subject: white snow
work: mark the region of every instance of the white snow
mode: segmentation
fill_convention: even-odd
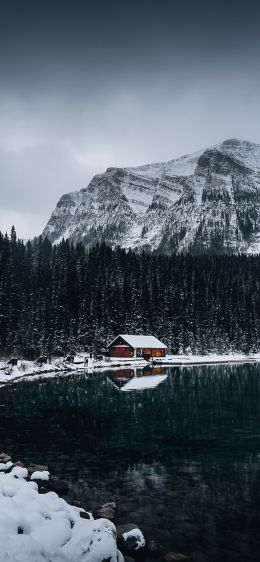
[[[20,466],[15,466],[12,470],[10,474],[11,477],[22,478],[27,478],[28,476],[28,472],[27,468],[19,467]]]
[[[0,473],[0,562],[73,562],[100,562],[105,559],[109,559],[113,562],[123,561],[121,555],[117,550],[115,526],[109,521],[103,518],[95,520],[80,518],[80,508],[71,506],[54,492],[43,494],[38,494],[38,485],[34,482],[28,482],[21,476],[21,472],[13,471],[8,474]]]
[[[0,471],[5,471],[9,469],[13,464],[11,461],[9,461],[5,463],[0,463]]]
[[[31,476],[31,480],[42,480],[46,481],[49,480],[49,471],[45,470],[43,471],[34,471]]]
[[[3,383],[9,382],[17,378],[27,375],[32,375],[37,373],[42,374],[46,373],[50,373],[54,371],[63,371],[65,367],[63,361],[59,357],[50,362],[41,364],[37,364],[35,361],[19,360],[18,361],[16,366],[12,366],[6,365],[6,362],[4,360],[0,361],[0,384]]]
[[[260,171],[260,145],[255,143],[240,140],[236,139],[230,139],[216,146],[222,152],[234,157],[244,165],[250,169],[256,171]]]
[[[162,364],[167,365],[186,365],[207,364],[230,363],[235,363],[260,362],[260,353],[248,355],[236,353],[224,354],[213,354],[201,355],[191,355],[187,354],[179,355],[167,355],[163,358],[154,359],[154,363]]]
[[[120,337],[124,339],[131,347],[136,348],[144,349],[145,348],[157,348],[162,349],[160,348],[166,349],[166,345],[159,341],[156,337],[152,336],[134,335],[125,334],[121,334],[117,337]]]

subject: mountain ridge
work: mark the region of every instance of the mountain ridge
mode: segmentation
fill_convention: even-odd
[[[87,187],[62,195],[43,232],[54,244],[63,238],[67,238],[74,243],[81,241],[87,247],[103,240],[110,245],[139,250],[155,250],[168,253],[193,252],[236,253],[241,252],[260,253],[260,144],[235,139],[228,139],[214,146],[172,160],[134,167],[109,167],[105,172],[94,176]]]

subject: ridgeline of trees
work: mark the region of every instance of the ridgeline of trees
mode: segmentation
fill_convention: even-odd
[[[10,237],[0,234],[0,355],[15,354],[30,358],[42,353],[52,355],[62,354],[76,348],[100,353],[117,333],[142,333],[155,335],[165,342],[171,352],[191,351],[196,353],[236,351],[257,352],[260,347],[260,256],[167,256],[144,253],[140,254],[120,249],[113,250],[105,245],[98,245],[87,252],[81,244],[74,246],[65,240],[54,246],[46,239],[39,238],[25,244],[17,238],[13,227]]]

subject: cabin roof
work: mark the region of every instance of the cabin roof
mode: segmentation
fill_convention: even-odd
[[[150,335],[145,336],[143,335],[134,335],[124,334],[120,334],[109,344],[109,348],[117,339],[119,337],[123,338],[131,347],[136,348],[153,348],[166,349],[167,346],[161,342],[155,337]]]

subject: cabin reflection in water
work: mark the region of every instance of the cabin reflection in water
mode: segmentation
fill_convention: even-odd
[[[141,368],[136,368],[132,367],[116,369],[109,373],[109,379],[115,383],[118,388],[122,388],[129,381],[134,378],[140,378],[144,379],[147,377],[156,377],[152,386],[156,386],[157,380],[156,378],[159,374],[158,385],[161,381],[160,375],[168,375],[168,369],[163,366],[157,366],[155,367],[150,367],[139,369]]]

